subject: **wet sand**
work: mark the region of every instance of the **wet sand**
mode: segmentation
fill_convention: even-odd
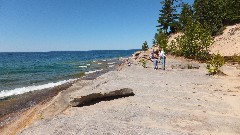
[[[50,101],[31,109],[23,114],[18,121],[22,121],[21,125],[16,122],[5,128],[2,133],[7,134],[37,135],[54,134],[58,135],[71,134],[164,134],[172,134],[177,135],[190,134],[197,135],[205,134],[236,135],[240,134],[240,70],[233,67],[225,66],[224,69],[228,76],[208,76],[204,64],[168,57],[167,62],[166,70],[153,70],[152,63],[147,63],[148,68],[144,68],[133,60],[131,66],[124,65],[118,68],[119,70],[107,72],[93,80],[83,80],[75,82],[71,87],[66,90],[61,92]],[[135,95],[128,97],[96,102],[83,107],[70,107],[69,102],[74,99],[94,93],[103,93],[121,89],[126,88],[132,89]],[[197,69],[184,69],[183,66],[173,66],[176,65],[187,65],[190,63],[198,64],[201,68]],[[33,116],[26,120],[25,116]]]

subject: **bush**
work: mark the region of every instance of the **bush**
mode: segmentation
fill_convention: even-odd
[[[240,64],[240,56],[236,55],[234,55],[233,58],[233,62],[238,62],[236,63]]]
[[[140,62],[145,69],[146,67],[146,60],[145,59],[141,59]]]
[[[198,22],[197,22],[192,21],[188,22],[186,29],[185,27],[184,35],[180,36],[181,37],[176,38],[176,42],[172,42],[169,48],[171,52],[172,53],[178,56],[184,56],[184,57],[198,60],[205,61],[209,56],[209,50],[210,44],[211,46],[213,42],[213,38],[211,36],[211,32],[209,31],[207,26],[202,25]]]
[[[212,54],[210,58],[207,62],[207,67],[206,67],[209,73],[209,74],[213,75],[220,72],[220,69],[225,63],[224,57],[222,56],[218,53],[219,54]]]
[[[178,56],[182,55],[181,54],[179,47],[178,41],[173,41],[173,39],[167,49],[170,53],[170,54]],[[179,36],[178,38],[175,40],[179,40]]]
[[[167,34],[163,32],[160,31],[158,35],[157,33],[155,36],[155,39],[160,48],[164,49],[166,53],[167,52],[168,52],[167,48],[168,38]]]

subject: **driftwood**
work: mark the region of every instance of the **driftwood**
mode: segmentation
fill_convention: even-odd
[[[94,93],[84,96],[83,96],[79,98],[74,98],[71,102],[70,100],[70,105],[73,107],[79,107],[92,105],[99,102],[103,101],[107,101],[116,99],[124,97],[134,96],[136,94],[134,94],[132,89],[127,88],[123,88],[123,89],[113,91],[105,93]]]

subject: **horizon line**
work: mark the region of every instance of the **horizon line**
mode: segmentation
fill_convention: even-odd
[[[33,52],[37,53],[41,53],[54,52],[80,52],[95,51],[120,51],[135,50],[142,50],[140,49],[98,49],[100,50],[96,49],[98,50],[84,50],[70,51],[65,50],[67,51],[60,50],[62,51],[5,51],[1,52],[0,50],[0,53],[35,53]]]

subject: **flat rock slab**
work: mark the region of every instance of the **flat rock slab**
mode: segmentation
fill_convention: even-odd
[[[184,65],[191,62],[180,59],[172,59],[168,56],[166,64],[166,70],[154,70],[151,68],[144,68],[141,66],[133,64],[118,71],[111,71],[98,77],[92,81],[87,80],[82,88],[82,81],[74,83],[72,87],[67,90],[66,99],[68,106],[70,102],[74,106],[85,106],[83,107],[69,107],[60,114],[49,118],[41,117],[44,118],[27,127],[18,134],[23,135],[44,135],[48,134],[53,135],[63,135],[70,134],[75,135],[82,134],[86,135],[111,134],[133,134],[131,135],[139,134],[143,135],[147,134],[152,135],[201,135],[205,134],[222,135],[240,135],[240,93],[239,86],[240,78],[233,76],[206,76],[207,71],[202,63],[197,63],[201,68],[194,70],[171,69],[171,65]],[[134,95],[127,98],[120,98],[121,94],[126,97],[128,93]],[[149,61],[148,65],[153,66]],[[100,102],[110,100],[110,102]],[[111,100],[112,98],[118,100]]]

